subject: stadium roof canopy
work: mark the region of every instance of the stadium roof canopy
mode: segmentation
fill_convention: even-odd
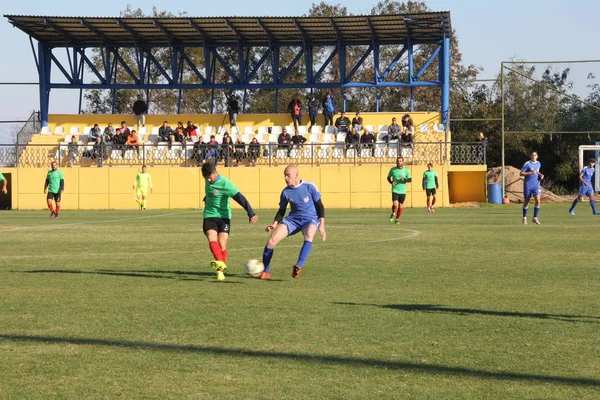
[[[33,16],[5,15],[10,23],[41,43],[51,47],[91,47],[118,46],[122,47],[151,46],[197,45],[202,43],[215,45],[244,44],[253,46],[291,45],[301,43],[321,44],[325,45],[342,41],[351,44],[371,44],[374,40],[380,44],[397,44],[409,41],[415,44],[435,42],[452,36],[450,12],[431,12],[429,13],[380,15],[366,15],[334,17],[199,17],[143,18]]]

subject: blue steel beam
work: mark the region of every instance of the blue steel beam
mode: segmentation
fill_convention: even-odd
[[[291,71],[292,70],[303,55],[305,50],[301,49],[296,55],[292,61],[280,76],[280,78],[279,82],[282,83],[287,77]]]
[[[418,80],[425,71],[426,71],[433,61],[438,55],[440,51],[442,46],[440,44],[431,55],[425,63],[413,78],[413,80]]]
[[[38,69],[39,77],[40,112],[41,126],[48,126],[49,100],[50,89],[49,85],[51,78],[51,53],[50,49],[40,42],[38,42],[38,49],[39,65]]]
[[[114,47],[112,52],[115,59],[115,70],[114,74],[115,80],[117,76],[116,69],[116,65],[121,65],[134,81],[138,84],[141,82],[138,76],[135,75],[135,74],[123,59],[119,53],[119,49]]]
[[[404,46],[400,52],[396,55],[390,64],[379,78],[381,80],[382,80],[386,79],[398,62],[402,56],[403,56],[407,49],[407,46]],[[379,56],[375,58],[378,60]]]
[[[249,83],[245,86],[249,89],[261,89],[312,88],[334,88],[373,87],[371,88],[382,87],[442,87],[444,83],[437,81],[416,81],[411,84],[404,82],[381,82],[377,84],[370,82],[352,82],[344,84],[337,82],[326,82],[309,84],[307,83],[281,83],[277,84],[271,83]],[[207,85],[196,83],[185,84],[181,83],[172,85],[165,83],[143,84],[118,84],[104,85],[97,83],[83,83],[79,84],[59,83],[54,83],[46,85],[51,88],[64,89],[72,88],[77,89],[83,88],[84,89],[142,89],[211,89],[239,89],[241,85],[232,83],[214,84]]]
[[[62,65],[59,60],[58,61],[50,49],[49,51],[49,57],[59,69],[71,84],[75,84],[75,83],[72,77],[65,69]]]
[[[206,79],[200,72],[195,64],[189,57],[185,52],[185,49],[182,49],[181,52],[180,56],[187,64],[197,77],[205,84],[206,84]]]
[[[82,18],[80,20],[80,24],[84,26],[84,27],[88,29],[98,37],[104,42],[109,42],[110,40],[106,35],[91,25],[86,19]]]
[[[147,62],[151,62],[157,69],[161,74],[161,75],[165,77],[171,86],[173,83],[173,77],[168,74],[167,72],[158,61],[154,56],[150,48],[147,49],[145,49],[145,53],[147,60]],[[171,60],[175,58],[170,56]]]
[[[246,78],[247,83],[249,83],[254,77],[257,73],[260,68],[265,62],[267,58],[271,55],[271,51],[272,50],[268,49],[263,54],[257,63],[254,67],[250,72]]]
[[[443,69],[442,80],[442,94],[441,105],[442,123],[447,126],[449,119],[450,97],[450,44],[451,46],[450,38],[445,37],[443,40],[442,57]]]
[[[330,64],[333,58],[338,52],[338,48],[336,47],[328,57],[322,65],[320,69],[314,74],[314,80],[315,84],[316,82],[320,77],[320,76],[328,65]]]
[[[240,80],[236,75],[235,73],[225,61],[218,53],[216,49],[212,48],[212,52],[214,56],[225,70],[230,77],[234,80],[239,87],[240,84]]]
[[[86,62],[85,63],[88,67],[92,73],[94,73],[101,83],[106,83],[105,79],[100,73],[96,67],[89,59],[85,53],[85,49],[80,49],[80,55],[82,62]]]
[[[373,47],[374,46],[370,45],[347,76],[345,77],[344,82],[349,82],[352,78],[356,72],[363,64],[366,59],[371,53]]]

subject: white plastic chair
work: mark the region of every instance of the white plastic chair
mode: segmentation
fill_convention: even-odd
[[[435,124],[433,129],[435,133],[436,132],[445,132],[445,128],[444,124]]]
[[[259,126],[257,131],[257,135],[258,134],[266,135],[268,132],[268,127],[266,126]]]
[[[336,133],[336,129],[335,126],[332,126],[330,125],[325,127],[325,134],[334,134]]]
[[[81,134],[78,141],[83,144],[87,144],[89,141],[89,135],[87,134]]]
[[[347,135],[346,133],[338,133],[336,136],[337,143],[338,142],[345,142],[345,139]]]
[[[298,125],[298,131],[300,135],[306,136],[308,133],[308,127],[304,125],[300,125],[299,127]]]
[[[249,135],[253,135],[254,133],[254,126],[245,126],[244,129],[244,134]]]
[[[245,143],[245,144],[249,144],[250,143],[252,139],[252,135],[248,133],[243,133],[241,137],[241,141]]]
[[[281,126],[273,126],[270,133],[278,135],[283,131]]]
[[[308,142],[309,143],[318,143],[319,141],[319,134],[312,133],[309,135]]]
[[[371,133],[375,133],[375,129],[374,125],[366,125],[365,128],[366,131]]]
[[[65,130],[64,127],[60,126],[57,126],[54,132],[55,135],[63,135],[65,134]]]
[[[51,130],[49,126],[45,126],[41,128],[40,134],[43,135],[50,135],[52,134]]]
[[[207,126],[205,131],[204,134],[206,134],[210,136],[210,135],[215,134],[216,130],[215,132],[215,127],[211,126]]]
[[[321,134],[322,132],[322,127],[318,125],[316,125],[311,127],[310,133],[317,134]]]
[[[419,127],[419,132],[422,133],[426,133],[430,131],[430,129],[429,124],[421,124]]]
[[[80,130],[79,126],[72,126],[69,133],[72,135],[78,135],[80,134]]]
[[[259,143],[264,143],[265,141],[266,133],[259,130],[255,137]]]
[[[285,132],[291,135],[293,135],[295,132],[294,126],[288,125],[286,126],[285,127]]]

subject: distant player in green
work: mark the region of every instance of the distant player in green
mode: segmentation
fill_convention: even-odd
[[[3,183],[2,193],[7,194],[7,181],[3,174],[1,172],[0,175],[0,181],[4,182]]]
[[[133,185],[134,195],[140,207],[140,210],[146,210],[146,199],[148,194],[148,190],[151,194],[153,191],[152,179],[149,173],[147,173],[147,168],[144,164],[142,167],[142,172],[137,173]]]
[[[51,212],[50,217],[59,218],[61,196],[64,189],[64,176],[62,171],[58,170],[58,164],[54,160],[51,164],[51,170],[47,174],[44,187],[44,193],[47,194],[47,205]],[[56,204],[56,209],[53,204],[53,200]]]
[[[428,169],[424,172],[423,176],[422,187],[426,191],[427,203],[428,212],[435,212],[434,208],[436,201],[436,191],[439,187],[437,173],[433,170],[433,166],[432,162],[427,164]]]
[[[217,173],[215,164],[211,162],[206,162],[202,167],[202,176],[206,179],[205,190],[206,196],[204,200],[205,206],[203,214],[204,219],[203,224],[203,230],[208,240],[211,252],[214,256],[215,260],[211,262],[211,266],[217,271],[217,280],[225,280],[224,272],[227,267],[226,263],[227,259],[227,243],[230,231],[231,216],[230,197],[246,210],[250,223],[254,224],[258,221],[258,217],[245,197],[235,186],[231,181]]]
[[[397,157],[397,166],[390,169],[387,178],[388,182],[392,185],[392,199],[393,203],[392,208],[392,212],[389,218],[390,222],[394,222],[394,216],[395,218],[395,223],[398,224],[404,207],[404,203],[406,196],[406,184],[412,181],[410,172],[407,168],[403,167],[403,157]]]

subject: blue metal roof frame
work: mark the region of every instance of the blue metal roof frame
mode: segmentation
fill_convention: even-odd
[[[372,43],[374,36],[380,44],[394,44],[403,43],[410,37],[412,43],[434,42],[452,36],[450,12],[430,12],[415,14],[363,15],[339,17],[214,17],[124,18],[81,17],[4,15],[10,23],[41,43],[53,47],[75,46],[80,47],[115,46],[125,47],[146,46],[187,46],[209,43],[215,45],[238,44],[256,46],[306,44],[321,45],[332,44],[342,41],[355,45]]]

